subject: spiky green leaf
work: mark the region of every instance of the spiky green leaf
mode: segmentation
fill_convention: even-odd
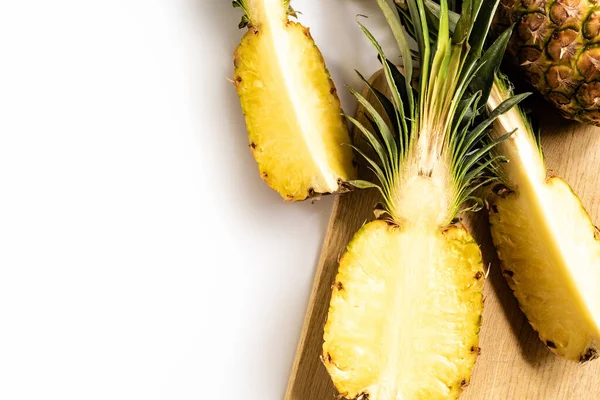
[[[512,27],[501,34],[488,49],[487,49],[479,62],[482,66],[479,71],[479,73],[474,75],[469,85],[469,91],[474,92],[481,91],[482,93],[481,101],[478,105],[482,107],[488,99],[494,80],[495,75],[499,69],[502,60],[509,40],[512,33]]]

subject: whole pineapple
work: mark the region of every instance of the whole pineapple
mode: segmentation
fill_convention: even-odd
[[[365,400],[417,400],[456,399],[468,383],[478,352],[478,335],[481,323],[484,274],[480,249],[467,231],[456,219],[459,212],[470,207],[474,191],[488,181],[484,172],[498,160],[490,154],[495,143],[487,140],[488,128],[496,117],[509,109],[521,99],[513,97],[497,107],[490,117],[476,125],[474,121],[485,104],[494,73],[509,35],[504,35],[484,54],[482,48],[496,4],[484,8],[479,0],[469,1],[454,33],[449,33],[448,4],[442,0],[439,32],[431,36],[425,0],[407,0],[412,31],[417,41],[420,70],[417,92],[412,87],[414,73],[408,34],[395,11],[385,0],[378,0],[397,40],[404,64],[402,73],[386,57],[378,43],[367,29],[361,26],[378,51],[390,95],[386,95],[370,86],[373,102],[354,92],[364,111],[364,122],[350,118],[372,148],[373,158],[364,157],[376,177],[376,182],[352,181],[358,188],[377,188],[382,194],[385,218],[368,223],[355,234],[340,262],[324,331],[323,362],[342,398]],[[467,92],[466,87],[473,87],[473,94]]]
[[[240,26],[249,28],[234,53],[235,76],[234,81],[246,119],[250,145],[263,179],[286,200],[295,201],[324,194],[343,191],[346,187],[346,181],[355,178],[352,147],[341,145],[350,143],[349,135],[341,113],[340,101],[321,54],[307,28],[289,19],[296,15],[289,5],[289,0],[236,0],[232,5],[242,8],[245,13]]]
[[[586,123],[600,125],[600,28],[600,3],[596,0],[502,0],[496,17],[495,26],[500,31],[513,24],[517,25],[508,49],[511,61],[516,61],[523,71],[527,80],[560,109],[565,117]]]

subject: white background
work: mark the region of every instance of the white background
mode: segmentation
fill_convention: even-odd
[[[286,204],[261,181],[249,150],[244,123],[235,90],[226,78],[232,77],[232,51],[243,33],[236,28],[241,14],[228,0],[0,0],[0,400],[85,399],[243,399],[270,400],[283,398],[333,198],[314,203]],[[322,50],[348,112],[355,108],[343,85],[359,86],[354,67],[369,75],[378,66],[373,50],[354,22],[354,13],[376,13],[370,0],[298,0],[293,2]],[[367,20],[369,26],[382,26],[380,17]],[[390,37],[384,29],[375,29],[387,43]]]

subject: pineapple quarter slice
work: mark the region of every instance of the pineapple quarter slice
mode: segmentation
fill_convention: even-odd
[[[338,192],[343,190],[347,181],[355,178],[352,147],[343,144],[350,144],[349,134],[343,118],[339,99],[321,54],[307,28],[288,19],[295,14],[289,7],[289,0],[240,0],[233,3],[246,11],[241,26],[247,26],[248,30],[234,54],[235,75],[234,80],[246,120],[251,148],[263,179],[286,200],[301,200],[321,194]]]
[[[557,177],[546,179],[546,169],[541,151],[529,124],[521,112],[516,107],[495,121],[496,136],[500,136],[517,129],[512,135],[498,146],[498,152],[509,160],[503,167],[504,179],[509,187],[497,188],[491,196],[490,217],[491,231],[502,265],[503,273],[530,323],[550,350],[568,359],[583,362],[596,357],[600,343],[600,236],[579,199],[564,180]],[[488,102],[489,107],[494,108],[508,96],[509,92],[503,82],[497,79]]]
[[[379,220],[367,224],[355,235],[341,261],[333,290],[324,336],[323,361],[336,387],[345,398],[367,398],[371,400],[408,399],[456,399],[467,384],[478,353],[478,333],[481,325],[483,274],[480,249],[463,226],[452,225],[444,229],[431,229],[429,224],[401,227]]]

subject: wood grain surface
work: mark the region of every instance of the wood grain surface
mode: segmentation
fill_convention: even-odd
[[[484,290],[484,314],[480,340],[482,351],[476,363],[470,385],[459,399],[469,400],[600,400],[600,360],[581,365],[560,358],[547,350],[526,320],[501,273],[489,233],[486,214],[468,215],[464,221],[481,246],[485,261],[490,267]],[[336,398],[337,393],[320,359],[324,323],[328,310],[331,289],[337,270],[338,261],[355,232],[366,222],[373,219],[373,209],[379,198],[374,190],[362,190],[341,195],[335,201],[317,270],[286,394],[284,400],[330,400]],[[565,179],[579,196],[596,225],[600,225],[600,128],[585,126],[562,119],[551,106],[543,105],[536,111],[542,121],[542,142],[549,170]],[[372,80],[382,91],[387,90],[382,76],[376,74]]]

